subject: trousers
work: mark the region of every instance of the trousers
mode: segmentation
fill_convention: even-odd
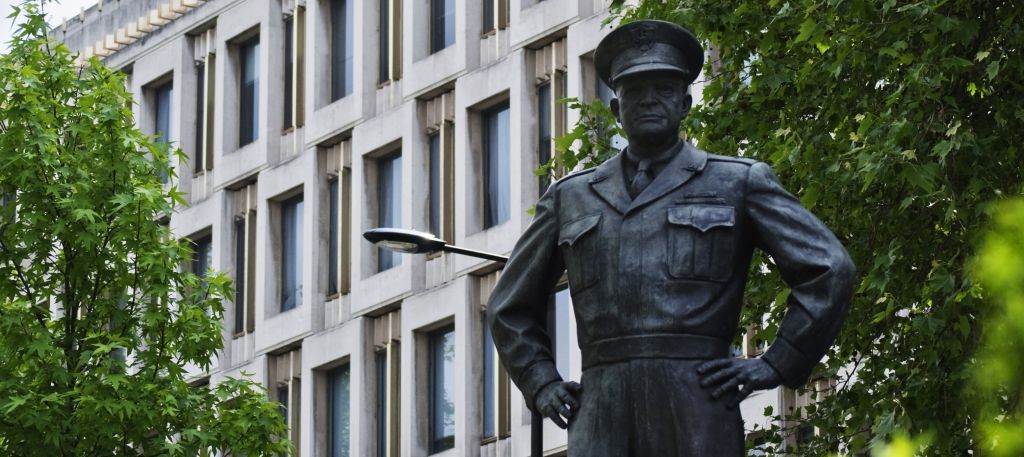
[[[583,387],[579,408],[568,428],[568,457],[740,457],[744,455],[744,439],[742,418],[738,407],[730,410],[726,406],[728,395],[716,400],[711,397],[711,390],[700,387],[696,367],[706,360],[654,359],[634,359],[594,366],[584,370],[581,381]]]

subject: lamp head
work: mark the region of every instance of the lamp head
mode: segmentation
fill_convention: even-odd
[[[374,244],[383,248],[404,253],[428,253],[441,251],[444,247],[446,242],[429,233],[405,229],[389,228],[374,228],[363,233],[364,238]]]

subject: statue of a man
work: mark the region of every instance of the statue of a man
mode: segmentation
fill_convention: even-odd
[[[680,140],[677,129],[693,103],[687,89],[703,67],[703,48],[688,30],[666,21],[637,21],[614,30],[601,41],[594,55],[598,74],[617,93],[610,106],[630,138],[627,148],[596,168],[573,174],[553,184],[538,202],[535,219],[518,242],[489,301],[488,318],[500,356],[530,406],[562,427],[569,426],[569,457],[743,456],[743,424],[737,404],[754,390],[803,385],[836,336],[851,299],[855,266],[836,237],[779,184],[769,165],[749,159],[712,155]],[[737,329],[753,249],[767,252],[791,289],[787,311],[772,345],[762,357],[753,359],[730,358],[729,349]],[[547,299],[563,272],[567,270],[583,363],[582,383],[564,381],[555,368],[545,323]]]

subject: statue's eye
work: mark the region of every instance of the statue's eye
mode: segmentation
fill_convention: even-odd
[[[668,84],[658,84],[655,88],[659,96],[665,97],[669,97],[675,95],[675,89],[672,85]]]

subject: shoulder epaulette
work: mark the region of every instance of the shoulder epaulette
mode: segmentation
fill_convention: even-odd
[[[597,170],[597,167],[592,167],[590,168],[573,172],[559,179],[558,182],[562,182],[576,177],[585,175],[593,172]]]
[[[749,166],[753,165],[758,162],[752,159],[740,157],[725,156],[714,154],[708,154],[708,160],[713,161],[726,162],[742,164]]]

